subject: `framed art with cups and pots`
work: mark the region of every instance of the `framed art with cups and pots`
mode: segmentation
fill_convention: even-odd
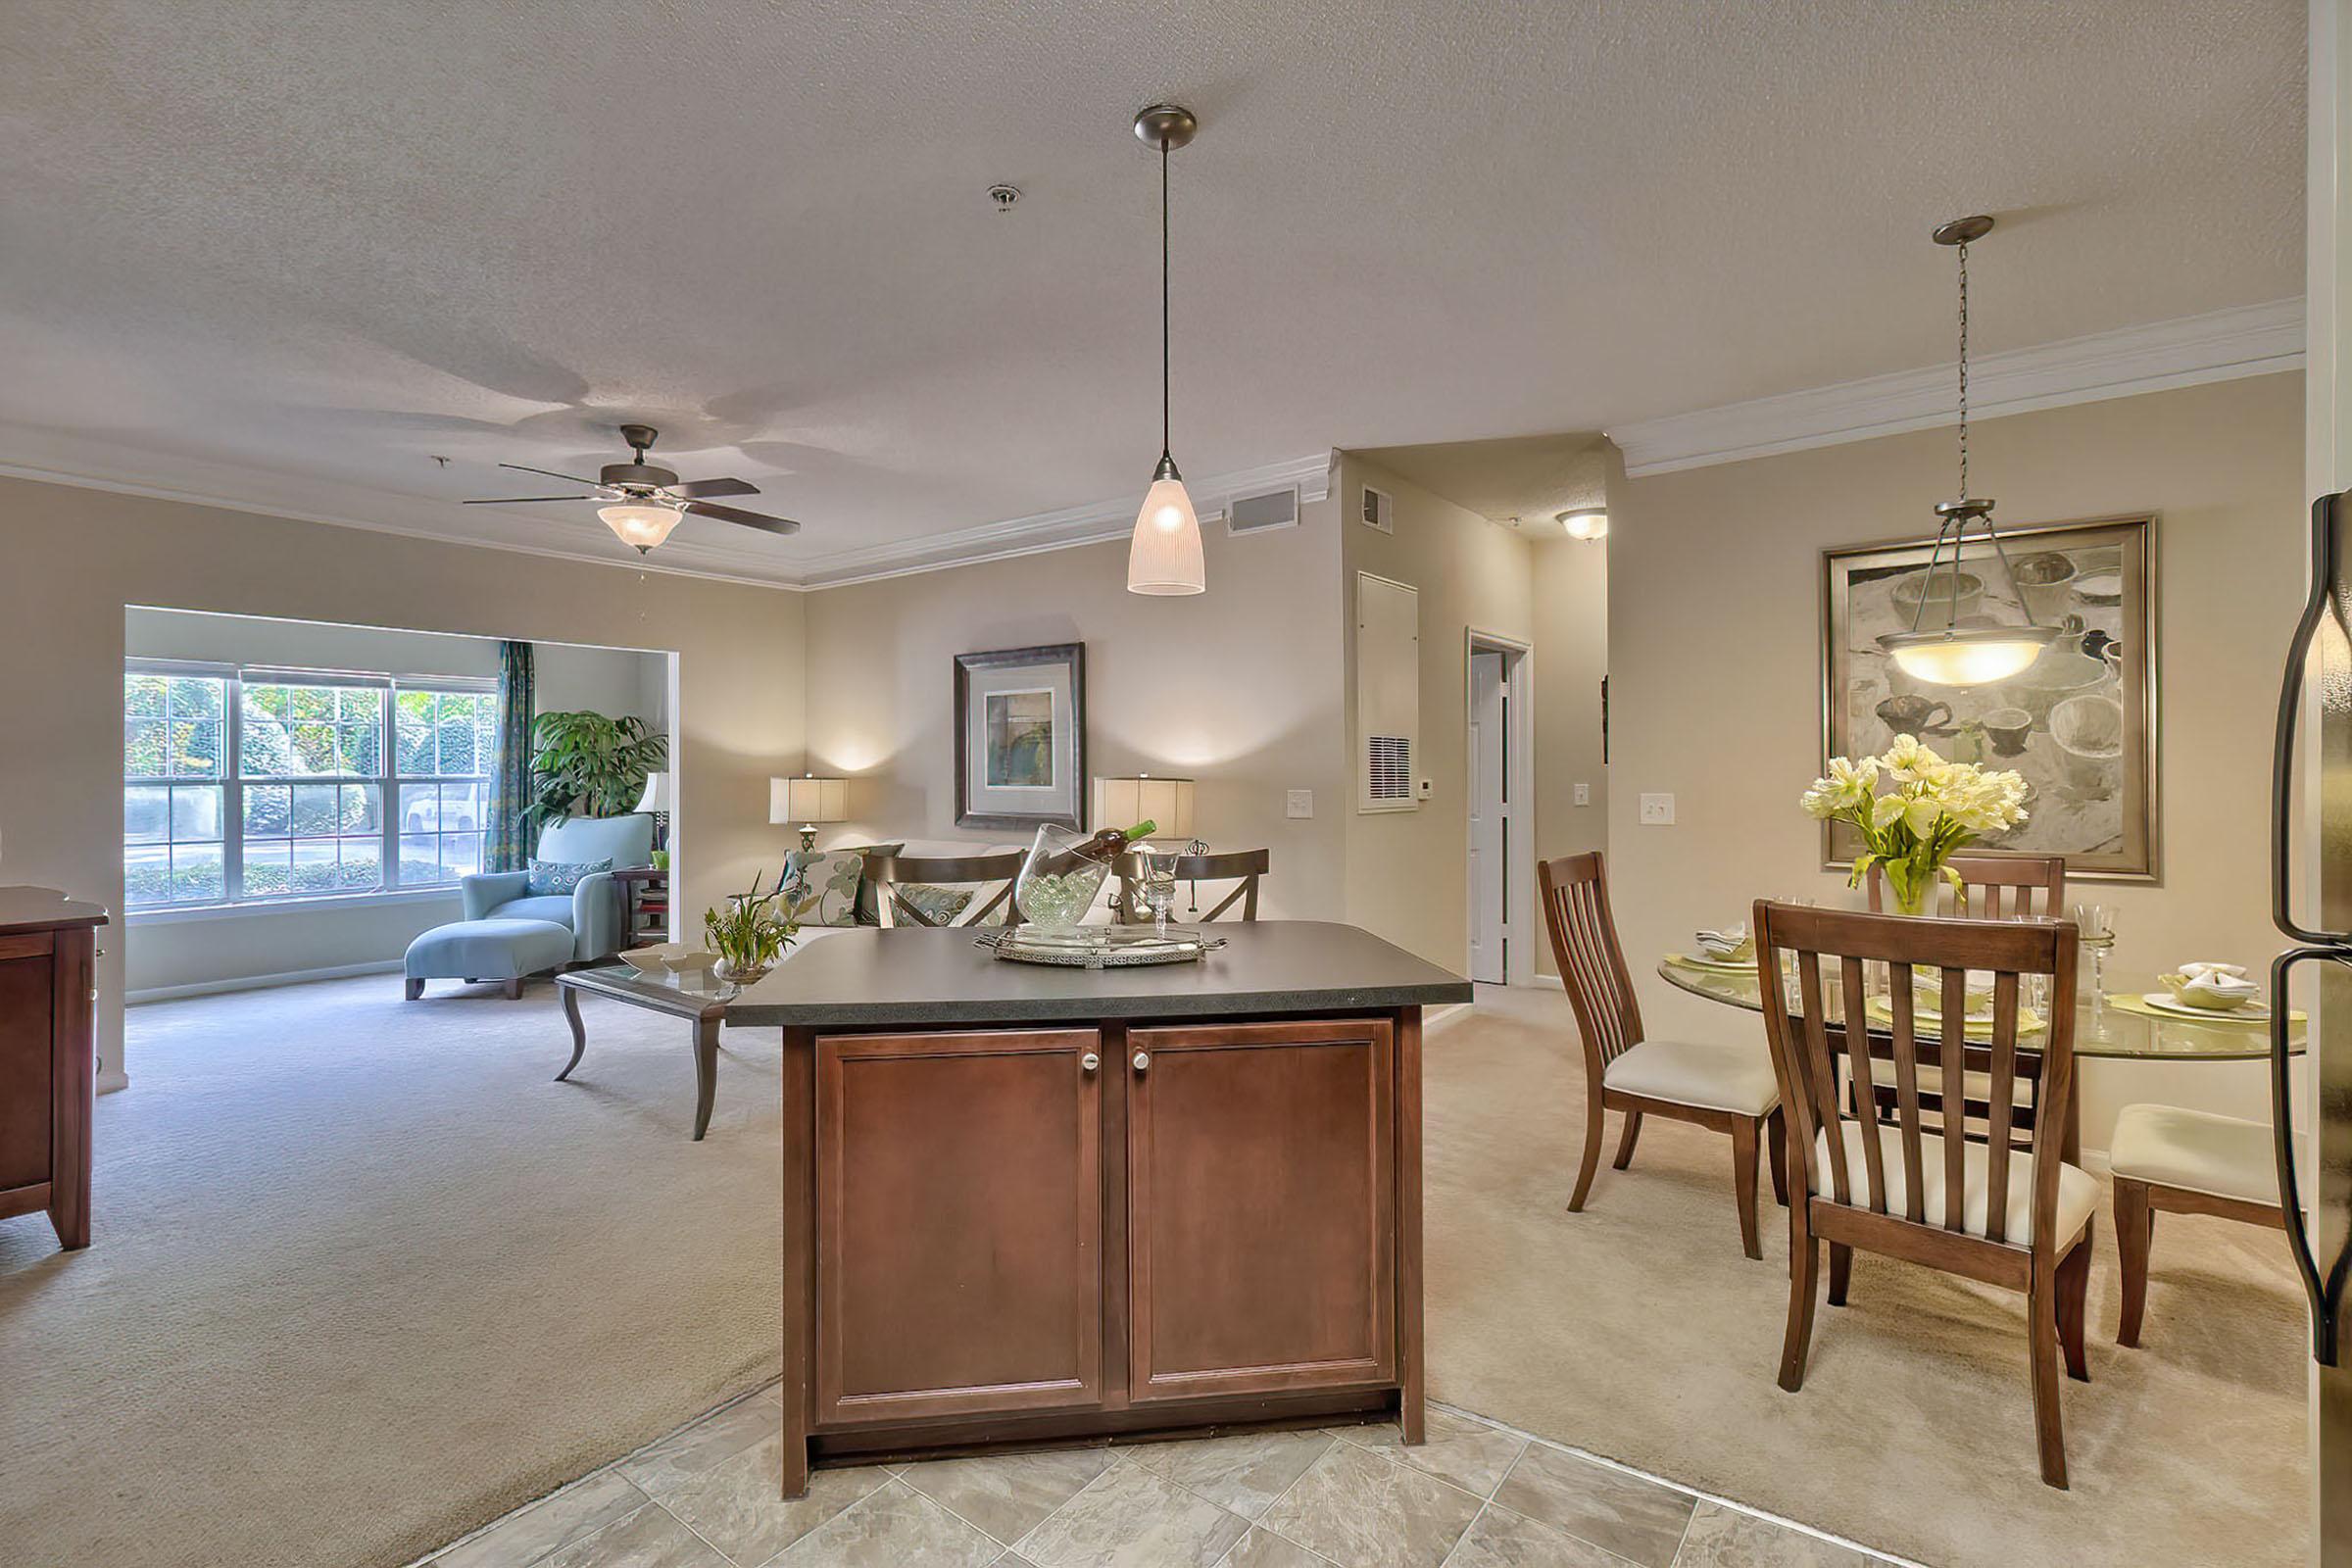
[[[2028,821],[1983,842],[1984,849],[2066,856],[2069,879],[2158,880],[2156,517],[2132,515],[2000,528],[2009,572],[1989,548],[1975,544],[1957,566],[1947,558],[1930,574],[1932,540],[1833,548],[1823,552],[1823,758],[1882,753],[1897,734],[1912,734],[1947,758],[2019,772],[2028,781]],[[1895,665],[1878,640],[1920,619],[1923,599],[1930,621],[2009,625],[2027,617],[2061,633],[2025,671],[1982,686],[1936,685],[1916,680]],[[1830,868],[1849,866],[1856,848],[1851,826],[1825,823],[1824,859]]]
[[[1075,643],[958,655],[955,662],[955,711],[956,821],[961,827],[1031,829],[1046,823],[1082,830],[1089,797],[1086,774],[1084,645]]]

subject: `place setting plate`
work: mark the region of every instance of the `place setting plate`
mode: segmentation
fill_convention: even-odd
[[[2200,1007],[2180,1002],[2172,991],[2143,993],[2138,1000],[2148,1008],[2167,1015],[2204,1023],[2257,1023],[2267,1021],[2271,1015],[2269,1004],[2256,1001],[2233,1008]]]

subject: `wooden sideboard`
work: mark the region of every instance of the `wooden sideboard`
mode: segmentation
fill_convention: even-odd
[[[63,1248],[86,1248],[90,1239],[91,1124],[94,1095],[94,930],[109,920],[105,908],[69,900],[53,889],[0,886],[0,1219],[46,1210]]]

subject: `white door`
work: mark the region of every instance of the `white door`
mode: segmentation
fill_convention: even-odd
[[[1499,984],[1506,980],[1508,812],[1508,718],[1504,658],[1500,652],[1477,651],[1470,656],[1468,793],[1469,816],[1470,978]]]

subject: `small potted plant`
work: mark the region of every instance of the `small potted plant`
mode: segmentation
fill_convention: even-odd
[[[730,897],[723,908],[707,909],[705,919],[706,939],[718,956],[712,972],[720,981],[748,986],[763,976],[797,937],[798,925],[787,913],[782,912],[778,902],[784,885],[780,874],[777,887],[764,896],[758,892],[757,877],[751,893]]]
[[[1859,886],[1874,864],[1882,869],[1898,913],[1923,914],[1938,877],[1947,878],[1965,898],[1962,882],[1946,863],[1951,855],[1986,834],[2002,832],[2027,820],[2025,780],[2015,771],[1990,771],[1969,762],[1948,761],[1910,734],[1902,734],[1884,755],[1854,762],[1842,757],[1831,760],[1828,776],[1817,779],[1799,800],[1804,809],[1817,819],[1848,821],[1861,835],[1865,852],[1856,857],[1848,886]],[[1882,771],[1894,787],[1884,795],[1877,791]]]

